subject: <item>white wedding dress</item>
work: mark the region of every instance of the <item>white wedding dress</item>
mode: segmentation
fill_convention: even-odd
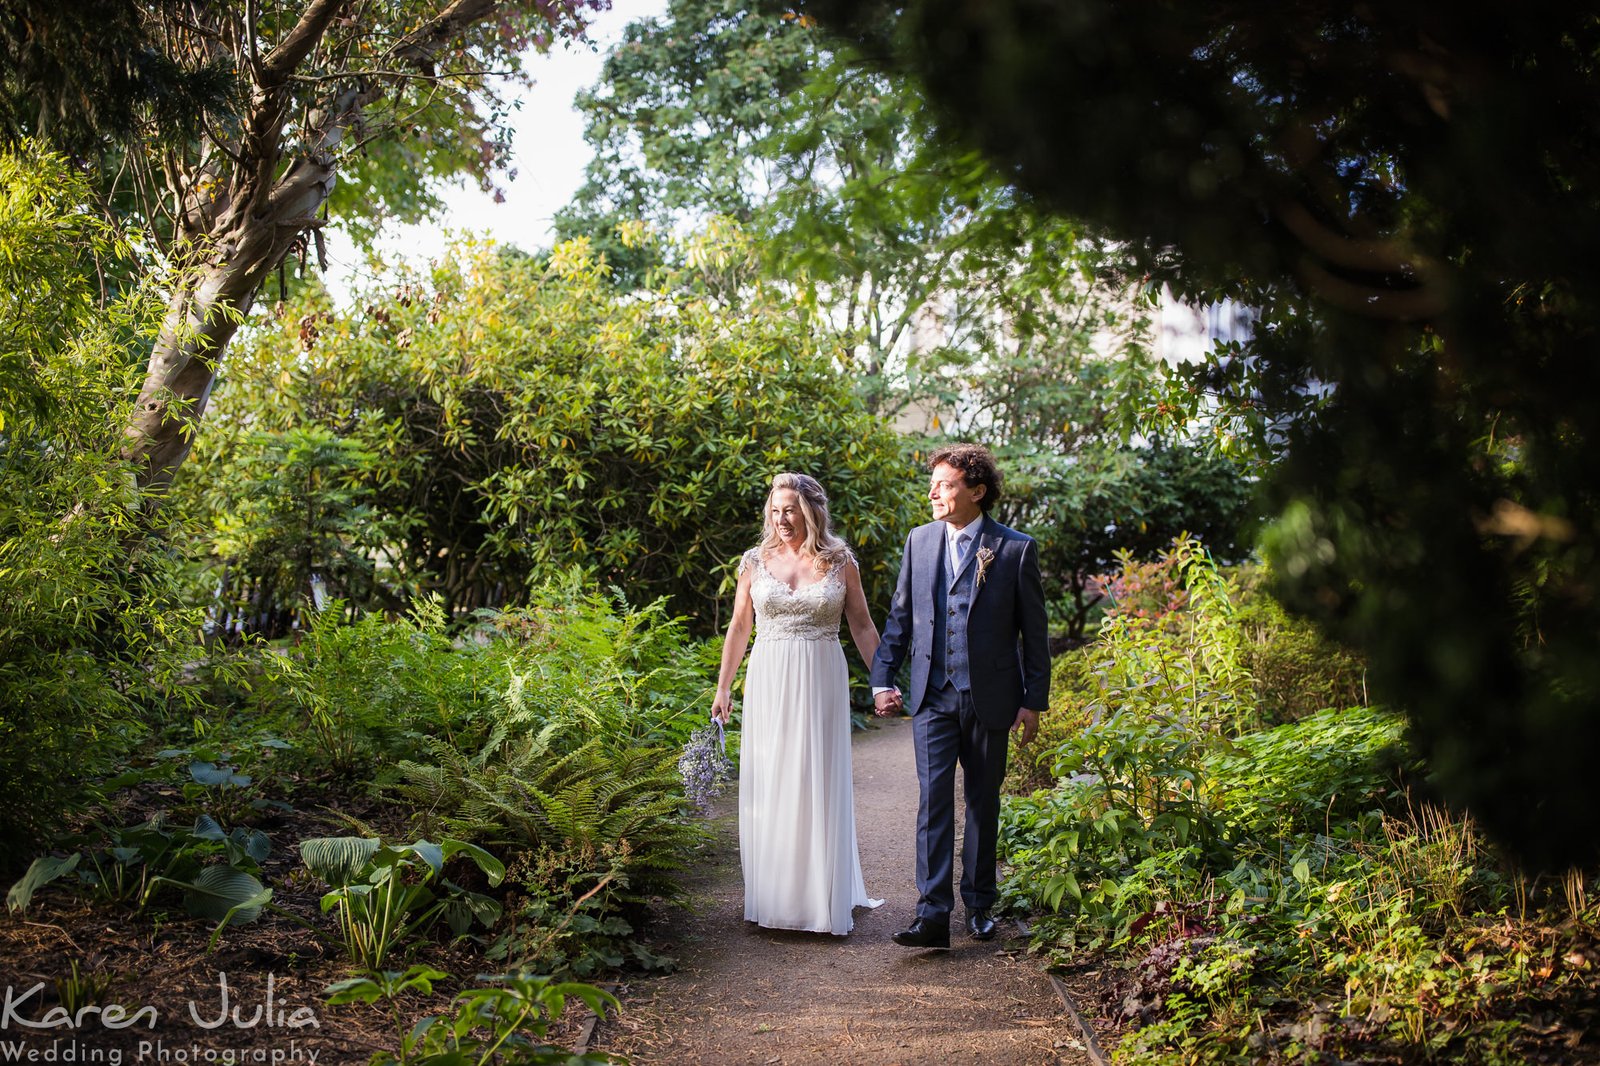
[[[754,548],[741,559],[740,572],[752,571],[751,593],[756,617],[756,637],[746,673],[739,779],[740,843],[745,892],[745,918],[766,927],[847,934],[853,927],[853,907],[882,905],[867,896],[858,855],[853,802],[847,665],[838,635],[846,589],[837,566],[819,581],[794,590],[768,572]]]

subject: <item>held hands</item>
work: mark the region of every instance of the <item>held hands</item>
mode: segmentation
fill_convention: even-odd
[[[874,704],[875,714],[880,717],[889,717],[903,712],[903,697],[898,689],[888,689],[878,693],[874,697]]]
[[[1021,733],[1018,744],[1025,746],[1031,743],[1037,733],[1039,720],[1038,712],[1024,708],[1019,708],[1016,720],[1012,728],[1013,733],[1020,729]]]

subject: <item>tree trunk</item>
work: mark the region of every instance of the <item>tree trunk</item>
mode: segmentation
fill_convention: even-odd
[[[199,166],[186,173],[169,171],[168,180],[181,211],[177,229],[176,269],[166,312],[130,426],[123,455],[135,463],[140,487],[165,487],[189,452],[197,424],[203,415],[222,355],[263,284],[303,234],[317,224],[316,216],[335,186],[335,153],[348,126],[372,97],[356,88],[340,89],[309,125],[316,133],[305,153],[284,169],[284,123],[292,101],[290,79],[350,0],[310,0],[296,25],[265,58],[249,57],[254,86],[236,145],[212,144]],[[248,25],[245,32],[253,39],[256,27]]]
[[[167,484],[190,450],[196,425],[203,415],[222,355],[262,285],[304,233],[317,224],[316,213],[331,193],[336,179],[331,153],[317,153],[321,157],[298,160],[276,186],[260,211],[246,196],[239,196],[202,238],[205,249],[197,265],[181,273],[171,295],[131,424],[124,455],[138,463],[140,486],[157,487]]]
[[[382,94],[380,79],[433,78],[436,55],[468,26],[496,15],[500,0],[454,0],[389,47],[388,69],[380,75],[327,79],[337,88],[304,115],[304,146],[286,167],[285,120],[296,105],[290,82],[353,0],[307,0],[297,23],[264,58],[253,48],[217,56],[249,68],[254,87],[235,143],[208,143],[198,167],[168,171],[167,181],[179,212],[174,278],[166,313],[127,434],[124,456],[135,463],[140,487],[160,488],[168,484],[189,451],[225,351],[261,287],[300,240],[320,224],[318,215],[336,185],[337,153],[346,133],[362,121],[364,110]],[[258,39],[252,18],[243,30],[247,42]],[[221,49],[224,34],[208,36]]]

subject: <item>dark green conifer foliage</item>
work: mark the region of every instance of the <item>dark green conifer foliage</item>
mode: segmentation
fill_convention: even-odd
[[[1176,405],[1185,414],[1209,391],[1246,437],[1286,455],[1268,480],[1280,521],[1269,540],[1285,600],[1370,654],[1375,693],[1406,708],[1446,796],[1471,808],[1500,840],[1537,865],[1592,861],[1600,851],[1591,772],[1600,752],[1600,449],[1600,366],[1594,358],[1600,291],[1593,236],[1600,229],[1598,54],[1600,23],[1590,5],[1532,4],[1442,10],[1432,5],[1110,3],[1105,0],[931,0],[903,5],[816,0],[803,8],[924,85],[950,128],[982,148],[1022,190],[1123,236],[1150,277],[1193,297],[1233,296],[1265,309],[1257,340],[1215,361]]]

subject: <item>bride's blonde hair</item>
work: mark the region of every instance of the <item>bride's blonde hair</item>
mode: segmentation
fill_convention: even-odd
[[[807,524],[803,550],[814,558],[813,567],[818,573],[827,573],[834,567],[854,562],[854,556],[844,541],[832,531],[827,494],[816,479],[801,473],[785,472],[774,476],[763,509],[763,531],[759,549],[763,558],[782,544],[772,520],[770,505],[772,497],[779,490],[793,490],[797,495],[799,507]]]

